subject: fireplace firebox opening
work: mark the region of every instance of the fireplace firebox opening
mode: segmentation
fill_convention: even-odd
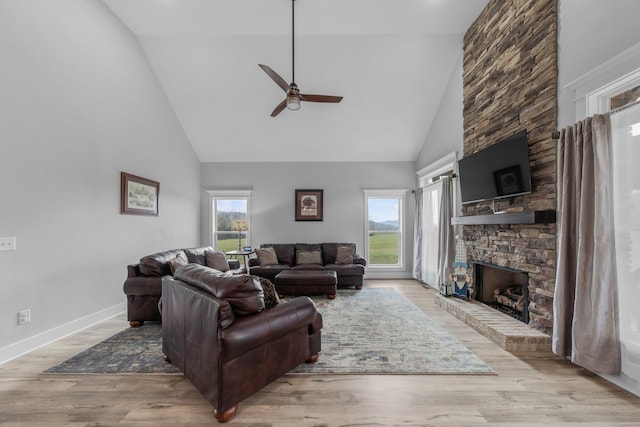
[[[509,315],[527,324],[529,323],[529,311],[528,272],[477,261],[472,263],[473,267],[473,280],[475,292],[472,296],[475,300],[479,301],[493,308]]]

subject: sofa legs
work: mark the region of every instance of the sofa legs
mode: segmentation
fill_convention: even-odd
[[[229,421],[236,415],[238,408],[238,403],[231,408],[224,412],[222,414],[218,413],[216,409],[214,409],[214,416],[220,424],[221,423],[225,423]]]
[[[312,355],[305,361],[305,363],[312,364],[316,363],[319,357],[319,354],[317,353]]]
[[[140,321],[136,320],[134,321],[130,321],[129,323],[131,327],[136,328],[142,326],[144,323],[144,321]]]
[[[361,285],[355,285],[355,289],[357,290],[361,290],[363,286]]]

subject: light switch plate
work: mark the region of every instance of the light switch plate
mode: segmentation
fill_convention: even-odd
[[[0,237],[0,251],[15,251],[16,249],[16,237]]]

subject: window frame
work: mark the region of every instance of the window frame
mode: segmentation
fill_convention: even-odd
[[[208,222],[209,230],[208,235],[209,245],[213,247],[215,250],[219,250],[217,247],[217,200],[246,200],[247,206],[247,227],[245,245],[251,246],[250,234],[251,236],[251,198],[252,190],[207,190],[209,201],[208,205],[209,217]]]
[[[405,251],[406,241],[406,222],[405,218],[406,200],[407,189],[393,189],[389,190],[363,190],[364,200],[364,244],[365,257],[367,260],[367,270],[392,271],[405,271],[406,267]],[[399,223],[398,228],[399,239],[398,246],[398,264],[372,264],[371,259],[369,245],[369,199],[398,199],[398,219]]]

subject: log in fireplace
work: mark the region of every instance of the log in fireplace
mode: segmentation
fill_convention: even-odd
[[[487,263],[476,261],[472,262],[473,270],[474,293],[472,297],[477,300],[495,309],[505,313],[523,322],[528,324],[529,320],[529,309],[528,274],[526,271],[518,270]]]

